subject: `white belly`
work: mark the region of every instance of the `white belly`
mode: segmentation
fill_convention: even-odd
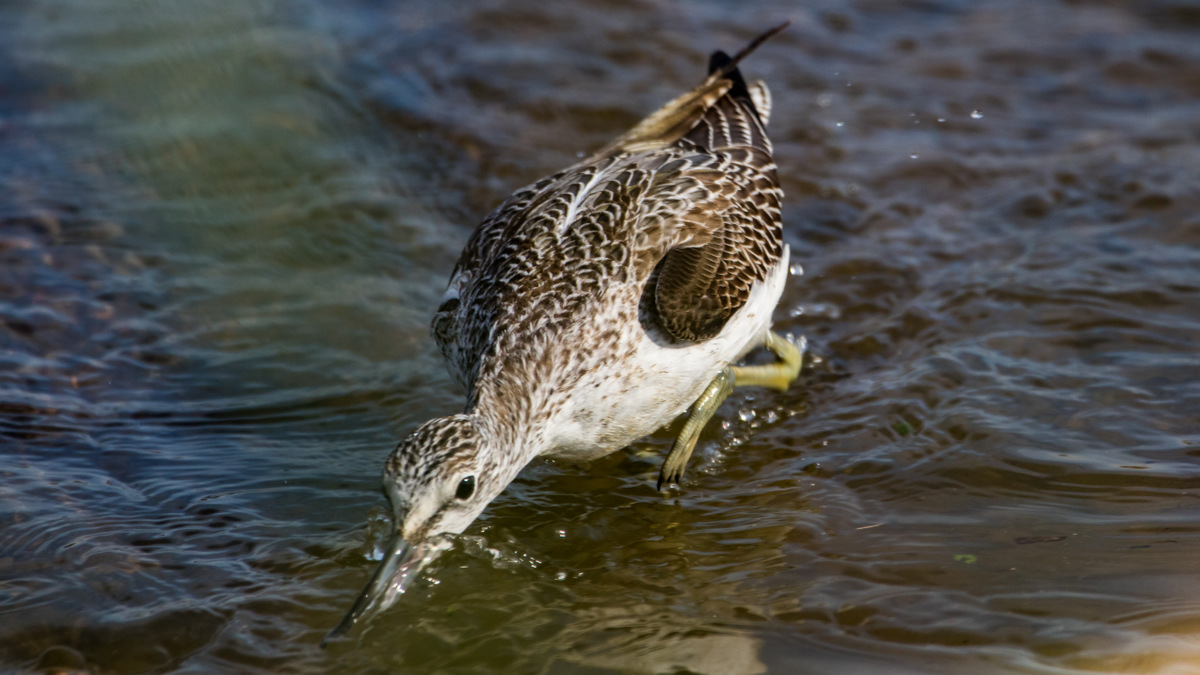
[[[780,260],[767,279],[753,285],[747,302],[727,323],[717,336],[702,343],[675,345],[657,343],[642,330],[632,361],[622,364],[620,373],[600,371],[588,376],[575,389],[570,401],[560,409],[551,427],[554,431],[547,455],[583,460],[599,457],[621,448],[669,423],[688,409],[722,369],[762,343],[771,325],[772,314],[782,294],[788,271],[790,252],[786,245]]]

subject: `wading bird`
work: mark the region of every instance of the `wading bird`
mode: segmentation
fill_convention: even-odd
[[[433,336],[468,397],[464,413],[427,421],[399,444],[386,461],[383,484],[392,509],[394,533],[383,560],[349,613],[329,638],[389,606],[426,564],[448,545],[448,535],[461,533],[533,458],[543,455],[581,459],[603,457],[687,414],[681,433],[664,462],[658,487],[678,481],[704,426],[734,386],[751,385],[785,390],[800,373],[802,350],[769,329],[788,272],[789,248],[782,243],[781,194],[766,128],[771,98],[763,82],[745,83],[738,62],[787,24],[769,30],[732,58],[720,51],[712,55],[707,78],[583,161],[517,191],[484,220],[466,245],[431,324]],[[739,367],[730,365],[760,345],[777,355],[775,364]]]

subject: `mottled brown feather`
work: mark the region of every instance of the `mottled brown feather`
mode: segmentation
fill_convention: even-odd
[[[667,338],[688,343],[710,339],[745,302],[754,283],[765,279],[782,254],[779,189],[769,140],[735,65],[750,49],[744,50],[712,72],[701,86],[671,102],[612,143],[576,165],[517,191],[486,218],[469,240],[452,277],[447,301],[433,319],[433,333],[452,370],[469,393],[468,408],[474,405],[476,382],[537,377],[538,360],[547,358],[546,342],[563,338],[571,324],[592,313],[604,294],[619,286],[651,290],[654,297],[649,318]],[[524,371],[518,376],[506,365],[521,362]]]

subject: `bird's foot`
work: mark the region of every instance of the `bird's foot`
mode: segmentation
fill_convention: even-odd
[[[666,485],[678,482],[704,427],[735,386],[764,386],[784,392],[799,375],[805,349],[803,337],[799,345],[773,332],[768,332],[763,345],[777,356],[779,362],[773,364],[724,368],[704,391],[693,405],[682,430],[665,461],[656,486],[660,490]]]
[[[805,342],[802,337],[799,346],[791,341],[773,332],[769,331],[763,345],[777,356],[779,362],[765,365],[732,367],[735,386],[762,386],[785,392],[799,375],[805,349]]]
[[[660,490],[666,485],[678,482],[691,455],[702,430],[732,390],[734,385],[733,369],[726,367],[718,374],[693,405],[682,430],[665,461],[656,487]]]

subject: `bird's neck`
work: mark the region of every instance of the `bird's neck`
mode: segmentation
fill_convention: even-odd
[[[496,448],[513,461],[518,461],[523,465],[539,455],[551,449],[550,427],[553,415],[546,405],[546,398],[540,390],[545,386],[536,384],[509,392],[499,387],[481,387],[471,399],[466,413],[474,418],[480,431],[487,439],[488,444]]]

